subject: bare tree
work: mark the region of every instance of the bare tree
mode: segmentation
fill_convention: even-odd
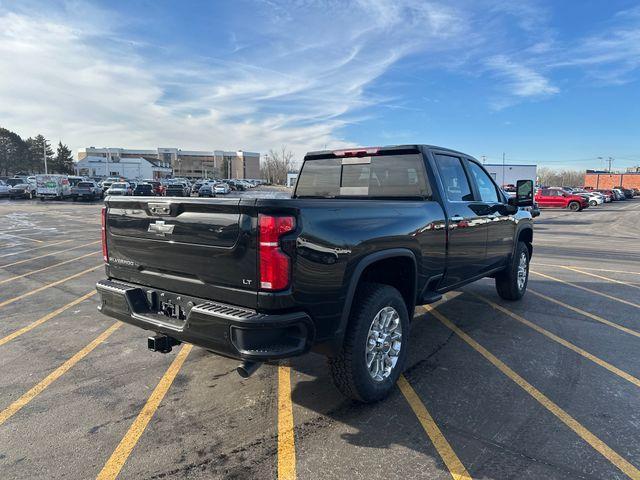
[[[280,149],[277,150],[271,149],[265,160],[263,162],[261,168],[263,180],[264,178],[269,183],[281,185],[286,183],[287,173],[292,169],[294,162],[294,156],[292,151],[288,150],[284,144]]]
[[[584,185],[584,171],[574,170],[556,170],[546,167],[541,167],[536,170],[540,185],[551,186],[570,186],[575,187]]]

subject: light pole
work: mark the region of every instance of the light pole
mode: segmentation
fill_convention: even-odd
[[[48,174],[47,158],[46,151],[46,138],[43,143],[43,152],[44,164],[45,174]]]

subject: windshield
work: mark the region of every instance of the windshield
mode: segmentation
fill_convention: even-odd
[[[353,158],[335,158],[311,160],[305,161],[297,182],[295,196],[300,197],[323,197],[327,198],[342,197],[417,197],[424,198],[432,196],[426,177],[423,159],[420,154],[403,154]]]
[[[89,182],[80,182],[79,184],[78,182],[78,187],[93,187],[94,185],[93,183]]]
[[[127,184],[123,183],[113,183],[111,186],[111,188],[118,189],[123,189],[127,187]]]

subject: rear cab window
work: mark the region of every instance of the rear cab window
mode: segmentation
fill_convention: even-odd
[[[311,158],[305,160],[297,182],[294,196],[298,198],[343,198],[347,197],[366,198],[409,198],[432,199],[432,190],[428,181],[423,157],[420,152],[410,153],[397,153],[390,151],[378,155],[338,158]]]

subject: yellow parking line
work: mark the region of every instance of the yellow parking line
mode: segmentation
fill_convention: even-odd
[[[615,451],[565,411],[527,381],[454,324],[447,318],[436,310],[427,305],[427,310],[436,318],[498,369],[567,426],[599,453],[629,477],[635,480],[640,480],[640,470]]]
[[[28,325],[15,331],[12,333],[0,339],[0,346],[1,346],[18,337],[30,331],[38,326],[55,317],[70,308],[98,293],[94,290],[51,312]]]
[[[52,255],[65,252],[70,251],[99,243],[101,243],[101,239],[97,241],[91,242],[86,244],[80,245],[74,247],[56,251],[48,253],[27,259],[20,260],[15,262],[3,265],[0,265],[0,268],[10,267],[16,265],[28,262],[42,258]]]
[[[192,348],[191,344],[184,345],[163,376],[148,399],[145,405],[96,478],[100,480],[115,479],[119,474],[125,463],[169,389],[175,379]]]
[[[604,269],[588,267],[579,267],[583,270],[598,271],[600,272],[617,273],[633,275],[640,275],[640,272],[633,272],[620,270],[610,269]],[[566,265],[553,264],[541,263],[536,262],[531,264],[534,266],[539,266],[554,267],[561,268],[574,267]]]
[[[619,302],[636,308],[640,308],[640,305],[617,297],[585,287],[566,281],[557,278],[549,275],[530,270],[530,272],[548,279],[571,286],[593,294],[597,295]]]
[[[280,365],[278,368],[278,480],[296,480],[296,461],[294,431],[294,425],[291,396],[291,376],[290,367],[286,365]]]
[[[0,425],[16,413],[43,391],[52,383],[59,378],[103,342],[123,324],[116,322],[85,347],[66,361],[60,366],[8,407],[0,412]]]
[[[43,245],[29,249],[22,250],[17,252],[13,252],[1,255],[0,254],[0,258],[4,258],[4,257],[16,255],[36,250],[66,243],[73,241],[73,239],[67,239],[69,240],[65,240],[58,242]]]
[[[551,297],[538,292],[528,287],[527,291],[532,294],[551,302],[573,311],[589,318],[637,337],[640,337],[640,332],[636,331],[613,322],[596,315],[573,306]]]
[[[61,262],[42,268],[8,278],[0,281],[0,284],[2,284],[18,279],[37,273],[48,270],[55,267],[73,262],[89,256],[96,255],[100,253],[100,251],[96,251],[74,258]]]
[[[396,383],[415,414],[449,471],[453,479],[457,480],[462,479],[470,479],[472,478],[446,439],[417,394],[402,374]]]
[[[27,240],[39,243],[45,243],[43,240],[35,239],[18,235],[11,234],[5,233],[0,233],[0,235],[5,236],[13,237],[24,240]]]
[[[583,349],[528,320],[500,305],[495,303],[488,299],[480,295],[473,293],[472,295],[491,306],[493,308],[507,315],[517,321],[533,329],[541,334],[578,354],[635,385],[640,388],[640,380]]]
[[[46,289],[56,286],[65,282],[73,279],[90,272],[94,271],[103,266],[103,264],[96,266],[64,278],[44,285],[19,296],[0,302],[0,308],[35,294]]]
[[[640,289],[640,286],[630,283],[607,277],[591,273],[574,267],[564,266],[564,269],[579,273],[610,282],[628,286],[632,288]]]

